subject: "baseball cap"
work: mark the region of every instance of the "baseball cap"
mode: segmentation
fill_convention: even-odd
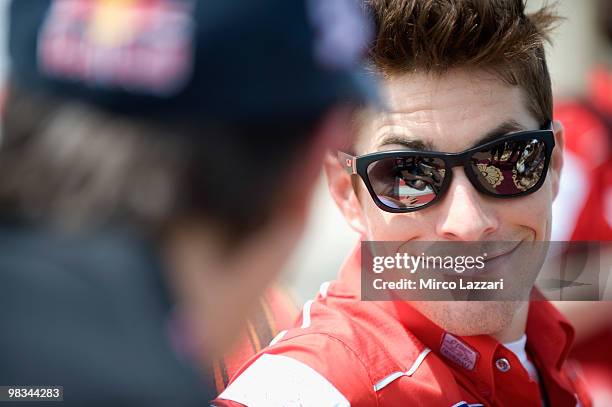
[[[374,79],[359,65],[372,31],[364,10],[355,0],[222,0],[31,0],[12,2],[10,10],[9,49],[11,60],[10,78],[30,90],[41,90],[96,105],[114,112],[155,120],[182,119],[193,121],[219,120],[232,122],[273,119],[316,112],[336,103],[365,102],[376,98]]]

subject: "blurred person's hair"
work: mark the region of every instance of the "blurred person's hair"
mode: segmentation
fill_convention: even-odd
[[[526,92],[528,110],[542,123],[552,118],[552,102],[551,81],[545,58],[544,42],[548,40],[548,34],[558,20],[551,7],[545,6],[531,14],[525,14],[525,5],[522,0],[367,0],[366,4],[371,11],[376,25],[376,37],[370,53],[372,63],[383,77],[396,74],[422,72],[440,75],[454,68],[482,69],[493,72],[509,85],[521,87]]]
[[[9,87],[2,119],[0,159],[0,214],[4,217],[58,222],[69,227],[77,227],[127,221],[152,233],[159,233],[175,219],[188,218],[202,219],[210,223],[228,243],[235,243],[265,223],[276,208],[283,204],[282,189],[285,182],[300,182],[287,179],[289,166],[299,152],[303,152],[323,112],[265,122],[236,125],[217,123],[206,127],[189,123],[163,123],[136,119],[102,110],[91,105],[26,90],[12,82]]]

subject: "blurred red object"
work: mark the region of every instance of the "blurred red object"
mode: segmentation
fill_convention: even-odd
[[[563,212],[563,216],[571,218],[572,222],[567,222],[566,218],[562,224],[566,225],[555,237],[561,240],[612,240],[612,73],[600,68],[591,75],[589,95],[584,99],[564,101],[555,106],[554,118],[561,121],[565,130],[565,152],[566,164],[561,182],[571,191],[571,202],[554,202],[562,208],[573,208]],[[559,200],[565,197],[561,194]]]
[[[224,357],[214,362],[213,370],[216,389],[220,394],[225,388],[229,381],[242,365],[263,348],[267,346],[274,337],[282,330],[291,326],[299,314],[299,311],[290,295],[279,284],[270,287],[259,303],[257,308],[253,312],[247,322],[246,332],[241,337],[232,351]]]
[[[559,223],[564,226],[554,234],[554,238],[560,240],[612,241],[612,72],[601,67],[591,73],[589,92],[585,99],[562,102],[555,107],[554,117],[562,122],[565,129],[565,156],[566,164],[561,181],[571,193],[567,194],[560,193],[558,201],[554,204],[559,206]],[[610,347],[612,340],[612,302],[610,302],[610,319],[595,332],[576,344],[571,357],[579,362],[586,382],[593,397],[595,405],[612,405],[612,351]]]

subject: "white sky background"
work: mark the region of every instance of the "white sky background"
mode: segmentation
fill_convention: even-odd
[[[322,178],[313,204],[313,208],[305,235],[296,253],[287,267],[284,279],[295,293],[297,299],[300,303],[314,295],[321,282],[334,278],[341,263],[350,249],[356,243],[356,235],[351,232],[328,195],[325,183]],[[548,47],[548,61],[553,80],[553,87],[556,95],[577,95],[584,89],[586,73],[604,49],[593,25],[595,10],[595,0],[561,0],[559,12],[567,18],[555,33],[553,37],[554,42],[552,47]],[[0,0],[0,81],[4,76],[9,63],[6,54],[6,32],[7,26],[6,13],[9,0]],[[529,0],[529,8],[535,8],[543,0]]]

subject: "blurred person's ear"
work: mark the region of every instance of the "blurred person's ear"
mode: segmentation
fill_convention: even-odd
[[[562,123],[556,119],[553,123],[553,128],[555,143],[555,147],[552,154],[550,168],[552,184],[553,200],[557,197],[559,191],[560,179],[563,165],[564,139],[564,129]]]
[[[342,167],[336,156],[336,150],[331,150],[326,156],[324,162],[324,167],[327,179],[329,190],[333,199],[351,228],[362,236],[366,234],[366,225],[360,203],[350,175]]]

